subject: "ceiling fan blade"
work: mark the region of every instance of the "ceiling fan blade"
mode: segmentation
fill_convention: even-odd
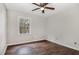
[[[40,3],[40,5],[42,8],[44,4],[42,3]]]
[[[36,8],[31,11],[34,11],[39,9],[41,8]]]
[[[48,9],[55,10],[55,8],[49,7],[45,7],[45,9]]]
[[[44,9],[43,11],[42,9],[42,13],[45,13]]]
[[[40,6],[43,7],[47,5],[49,3],[40,3]]]
[[[33,4],[40,7],[40,5],[35,3],[31,3]]]
[[[48,3],[43,3],[45,7]]]

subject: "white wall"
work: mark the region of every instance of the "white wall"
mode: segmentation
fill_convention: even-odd
[[[13,10],[8,10],[8,43],[7,41],[8,45],[10,45],[17,44],[29,42],[41,40],[43,39],[45,34],[44,25],[44,19],[45,18],[34,15],[30,15],[30,14],[17,11]],[[26,17],[30,19],[31,30],[31,34],[19,34],[18,29],[18,16],[21,16]]]
[[[48,27],[47,34],[48,32],[48,37],[49,41],[55,42],[63,45],[66,46],[79,50],[79,9],[78,5],[71,4],[73,5],[69,7],[71,8],[69,8],[67,9],[58,13],[56,13],[49,17],[51,18],[48,18],[48,26],[47,29]],[[74,42],[77,42],[77,44],[74,44]]]
[[[4,5],[2,4],[0,4],[0,54],[4,54],[6,47],[6,10]]]

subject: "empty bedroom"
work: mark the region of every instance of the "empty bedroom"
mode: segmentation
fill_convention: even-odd
[[[79,55],[79,3],[0,3],[0,55]]]

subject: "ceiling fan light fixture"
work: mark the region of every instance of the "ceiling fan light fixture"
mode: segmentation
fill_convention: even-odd
[[[38,4],[36,3],[32,3],[35,5],[39,7],[40,8],[36,8],[31,11],[34,11],[39,9],[43,12],[41,13],[45,13],[45,9],[54,10],[56,9],[53,7],[45,7],[49,4],[47,3],[42,3]]]
[[[44,7],[41,7],[40,10],[44,10]]]

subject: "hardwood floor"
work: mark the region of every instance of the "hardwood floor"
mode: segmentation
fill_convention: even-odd
[[[79,55],[79,51],[74,50],[63,46],[59,45],[55,43],[50,42],[45,40],[41,40],[43,41],[34,42],[22,44],[10,46],[9,45],[5,54],[8,55]]]

